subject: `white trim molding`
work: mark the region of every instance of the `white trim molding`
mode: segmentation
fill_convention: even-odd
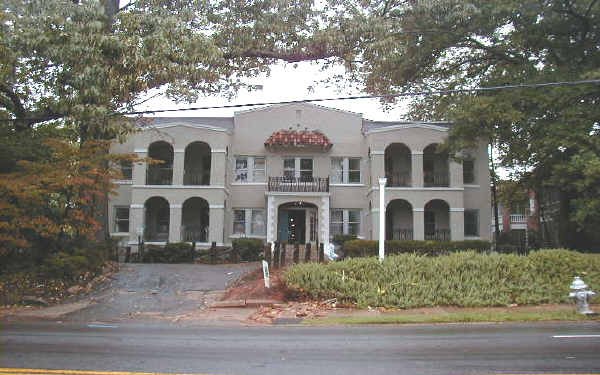
[[[375,151],[371,151],[370,154],[373,155],[385,155],[385,151],[381,151],[377,150]]]
[[[413,208],[413,212],[423,212],[426,210],[423,208]]]
[[[365,134],[381,133],[395,131],[404,129],[419,128],[434,130],[442,132],[448,132],[448,128],[441,126],[432,124],[422,123],[412,123],[408,124],[401,124],[372,129],[365,132]]]
[[[131,180],[114,180],[113,182],[118,185],[133,185],[133,181]]]
[[[184,206],[181,204],[170,204],[170,209],[180,209]]]
[[[331,193],[323,192],[271,192],[267,191],[266,190],[265,195],[270,196],[289,196],[308,197],[329,197]]]
[[[224,185],[133,185],[134,188],[147,189],[222,189],[228,191]]]
[[[363,183],[330,183],[330,186],[339,187],[364,187],[367,186]]]
[[[230,184],[232,186],[265,186],[268,184],[265,182],[235,182]]]
[[[463,208],[450,208],[449,211],[452,212],[463,212],[466,210]]]
[[[130,204],[130,208],[133,209],[142,209],[144,208],[144,204]]]
[[[188,124],[180,122],[174,122],[161,124],[157,125],[151,125],[142,129],[144,131],[154,129],[159,129],[175,127],[185,127],[197,129],[201,129],[232,134],[232,132],[230,129],[218,127],[210,125],[196,124]]]
[[[175,148],[174,153],[185,153],[185,149],[176,149]]]
[[[109,236],[114,237],[128,237],[130,235],[129,232],[113,232],[109,234],[111,235]]]
[[[134,149],[134,153],[146,153],[149,151],[146,149]]]
[[[211,149],[211,153],[227,153],[227,150],[225,149]]]
[[[221,204],[210,204],[209,207],[209,209],[224,209],[225,207],[225,205]]]

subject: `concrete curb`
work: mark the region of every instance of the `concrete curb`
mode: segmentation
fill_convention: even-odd
[[[218,301],[210,305],[209,307],[214,308],[228,308],[251,307],[258,307],[265,306],[272,307],[277,304],[281,304],[285,302],[276,300],[271,300],[263,299],[265,300],[255,299],[247,299],[245,300],[238,300],[222,301]]]

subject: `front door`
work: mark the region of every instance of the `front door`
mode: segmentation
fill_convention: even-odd
[[[289,218],[288,223],[288,234],[289,232],[288,241],[290,243],[305,243],[306,237],[306,210],[290,210],[288,214]]]

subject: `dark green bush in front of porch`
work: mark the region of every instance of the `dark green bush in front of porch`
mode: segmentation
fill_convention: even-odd
[[[142,263],[193,263],[196,255],[192,245],[184,242],[178,243],[168,243],[163,246],[151,245],[146,245],[142,258]]]
[[[254,261],[262,259],[261,253],[263,252],[264,248],[264,241],[261,239],[243,238],[232,240],[233,251],[239,255],[241,261]]]
[[[473,250],[478,252],[489,251],[491,245],[489,241],[477,240],[453,241],[430,241],[408,240],[390,240],[385,242],[385,249],[386,255],[406,253],[414,253],[426,255],[439,255],[468,250]],[[378,250],[379,242],[374,240],[352,240],[344,243],[343,247],[344,257],[368,257],[378,255]]]

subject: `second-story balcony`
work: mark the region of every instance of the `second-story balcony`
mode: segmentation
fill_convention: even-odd
[[[424,171],[424,187],[449,187],[449,176],[448,171]]]
[[[173,168],[169,166],[150,166],[146,171],[146,185],[171,185],[173,178]]]
[[[387,182],[387,187],[410,187],[411,185],[411,174],[408,172],[397,172],[395,173],[390,173],[386,174]]]
[[[267,188],[269,192],[329,192],[329,178],[309,177],[269,177]]]
[[[200,169],[193,169],[189,170],[187,168],[184,172],[184,185],[210,185],[210,170]]]
[[[510,214],[510,223],[513,224],[526,224],[527,222],[527,216],[524,214]]]

